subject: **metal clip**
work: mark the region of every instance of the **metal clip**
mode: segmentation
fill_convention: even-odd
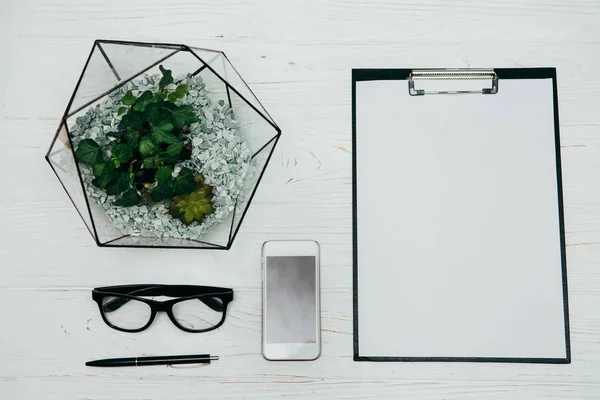
[[[428,94],[464,94],[468,93],[495,94],[498,92],[498,77],[493,69],[440,69],[436,70],[413,70],[409,75],[408,79],[409,95],[416,96]],[[468,88],[454,89],[449,89],[445,88],[441,91],[439,88],[429,89],[415,89],[415,81],[453,81],[451,80],[469,81],[478,80],[491,80],[491,88],[475,88],[473,82],[469,82]],[[447,82],[445,84],[440,86],[448,86]]]

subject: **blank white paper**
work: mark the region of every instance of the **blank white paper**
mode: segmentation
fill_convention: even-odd
[[[441,95],[409,96],[406,81],[356,81],[356,126],[358,273],[358,340],[360,356],[429,357],[566,358],[566,351],[553,108],[552,79],[501,79],[498,94]]]

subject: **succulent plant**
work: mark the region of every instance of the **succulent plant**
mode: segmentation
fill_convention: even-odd
[[[181,220],[186,225],[188,225],[195,221],[196,222],[201,223],[205,216],[213,212],[212,199],[212,186],[204,185],[190,193],[177,196],[174,197],[169,207],[169,211],[172,216]]]

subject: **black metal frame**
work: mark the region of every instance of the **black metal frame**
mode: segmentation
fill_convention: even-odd
[[[70,147],[73,147],[67,123],[67,119],[80,110],[106,96],[111,92],[139,76],[157,64],[168,59],[181,51],[191,53],[202,65],[194,74],[201,72],[205,68],[210,70],[225,86],[231,108],[230,89],[267,122],[276,132],[273,138],[269,139],[263,147],[254,154],[252,158],[274,141],[273,146],[266,159],[265,166],[261,172],[244,209],[237,226],[234,231],[235,209],[232,218],[232,224],[230,228],[228,241],[225,246],[198,240],[189,240],[207,245],[207,247],[202,247],[179,245],[170,246],[166,245],[153,246],[120,244],[114,242],[130,235],[126,235],[104,242],[100,241],[83,181],[77,163],[75,163],[91,223],[91,233],[96,243],[100,247],[156,248],[168,249],[172,248],[218,250],[229,250],[238,233],[250,205],[262,180],[266,168],[270,161],[282,132],[278,125],[274,122],[261,103],[243,79],[244,84],[267,115],[266,116],[228,82],[225,78],[220,75],[204,60],[194,52],[194,48],[181,44],[140,42],[98,39],[94,43],[63,115],[58,129],[46,154],[45,158],[60,181],[60,177],[50,161],[50,153],[60,133],[61,128],[64,124]],[[161,48],[174,50],[171,53],[161,59],[156,63],[139,72],[125,80],[121,80],[112,63],[102,48],[102,44],[111,44]],[[96,48],[102,54],[118,80],[119,84],[88,102],[73,112],[69,112],[77,93],[87,68]],[[226,60],[230,62],[224,52],[217,50],[197,48],[199,49],[221,54]],[[81,212],[68,192],[66,193],[82,218]],[[233,70],[240,76],[234,66],[230,63]],[[66,192],[65,186],[61,183]]]
[[[101,287],[93,289],[92,298],[98,305],[102,317],[105,323],[112,328],[120,331],[133,333],[145,330],[152,324],[158,312],[166,312],[173,324],[183,331],[194,333],[207,332],[218,328],[224,323],[228,304],[234,299],[233,289],[217,287],[188,285],[135,284],[128,285]],[[187,328],[179,323],[173,313],[173,306],[177,303],[192,299],[197,299],[213,310],[222,313],[221,321],[214,326],[209,328],[196,330]],[[131,300],[137,300],[150,306],[151,312],[148,322],[143,326],[135,329],[127,329],[112,324],[106,316],[106,312],[114,311]],[[178,297],[172,300],[160,301],[148,299],[141,296],[155,296]],[[107,297],[115,297],[104,305],[102,301]],[[214,300],[218,298],[221,302]]]

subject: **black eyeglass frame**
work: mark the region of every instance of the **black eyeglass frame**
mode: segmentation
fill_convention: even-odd
[[[132,333],[144,331],[152,324],[158,312],[166,312],[172,323],[181,330],[192,333],[199,333],[211,331],[217,329],[224,323],[228,305],[234,298],[233,289],[229,288],[189,285],[138,284],[130,285],[111,286],[94,288],[92,292],[92,298],[98,305],[102,318],[106,324],[112,328],[120,331]],[[176,303],[196,298],[206,303],[207,298],[217,298],[221,300],[223,309],[220,322],[214,326],[203,329],[191,329],[179,324],[173,313],[173,307]],[[148,304],[151,309],[151,314],[147,323],[143,327],[132,329],[128,329],[117,326],[111,323],[106,316],[104,310],[103,299],[108,296],[135,300]],[[157,296],[178,297],[172,300],[158,301],[138,296]],[[210,308],[214,308],[207,304]]]

